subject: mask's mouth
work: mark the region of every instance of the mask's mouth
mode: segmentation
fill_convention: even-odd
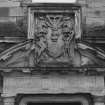
[[[52,43],[53,42],[57,42],[58,39],[56,38],[51,38]]]
[[[57,42],[59,36],[59,32],[55,31],[57,32],[53,31],[52,30],[51,39],[52,42]]]

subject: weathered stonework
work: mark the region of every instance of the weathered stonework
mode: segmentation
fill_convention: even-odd
[[[82,27],[83,29],[82,23],[86,22],[83,26],[87,25],[87,18],[94,18],[92,17],[88,17],[90,12],[88,11],[91,6],[92,9],[93,4],[89,4],[88,7],[84,6],[83,8],[78,4],[46,4],[27,4],[28,0],[22,2],[25,6],[25,12],[29,15],[23,14],[28,17],[27,19],[28,27],[28,31],[25,35],[28,37],[27,40],[12,47],[0,53],[0,71],[2,79],[1,80],[1,98],[3,102],[3,105],[32,105],[37,102],[37,103],[52,102],[56,103],[59,102],[75,102],[79,101],[83,105],[104,105],[105,101],[105,78],[104,80],[105,72],[105,55],[104,51],[93,47],[86,43],[83,43],[81,39],[82,37]],[[83,4],[93,2],[91,1],[87,2],[82,0],[77,3]],[[100,11],[96,11],[94,15],[101,15]],[[12,10],[11,16],[12,14],[18,15],[18,9],[16,13]],[[33,102],[33,104],[28,104],[29,102]],[[95,9],[97,6],[95,3]],[[20,21],[19,26],[22,23]],[[20,97],[24,97],[22,98],[19,100]],[[19,13],[21,16],[20,12]]]

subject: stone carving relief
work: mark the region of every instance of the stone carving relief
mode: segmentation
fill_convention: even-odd
[[[35,30],[35,42],[36,48],[35,46],[36,50],[35,49],[37,56],[36,60],[37,59],[40,59],[39,62],[69,62],[71,59],[73,54],[70,53],[72,53],[71,50],[73,48],[70,48],[70,43],[74,42],[73,41],[73,38],[75,34],[74,29],[74,17],[69,15],[65,16],[65,15],[52,14],[46,15],[37,17],[37,22],[36,24],[37,26]]]

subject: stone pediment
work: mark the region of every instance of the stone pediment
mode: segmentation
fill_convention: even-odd
[[[16,45],[13,47],[5,51],[0,54],[0,69],[5,71],[12,70],[19,70],[26,69],[31,68],[29,69],[37,70],[37,67],[43,68],[47,70],[72,70],[73,68],[76,69],[80,70],[82,68],[94,68],[100,71],[105,67],[105,53],[104,53],[101,51],[97,51],[97,49],[93,48],[88,45],[81,43],[77,43],[77,45],[78,49],[75,49],[74,55],[72,61],[70,62],[64,62],[62,59],[62,62],[58,61],[51,61],[51,63],[49,59],[49,62],[42,62],[36,63],[35,54],[35,46],[34,41],[27,41],[20,44]],[[100,68],[102,69],[99,69]],[[104,69],[103,70],[104,72]]]

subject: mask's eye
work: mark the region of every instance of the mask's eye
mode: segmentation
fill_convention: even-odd
[[[58,20],[59,18],[60,17],[56,17],[55,20]]]
[[[54,20],[54,17],[50,17],[51,20]]]
[[[69,40],[70,36],[70,34],[66,32],[66,33],[63,34],[63,40],[66,40],[64,41]]]
[[[71,34],[73,34],[73,31],[68,32]]]
[[[45,33],[43,32],[39,32],[39,34],[43,35]]]
[[[67,28],[69,26],[67,24],[63,24],[62,27],[63,28]]]
[[[47,26],[43,24],[42,27],[43,28],[47,28]]]
[[[70,37],[69,36],[69,33],[65,33],[64,36],[66,38]]]

